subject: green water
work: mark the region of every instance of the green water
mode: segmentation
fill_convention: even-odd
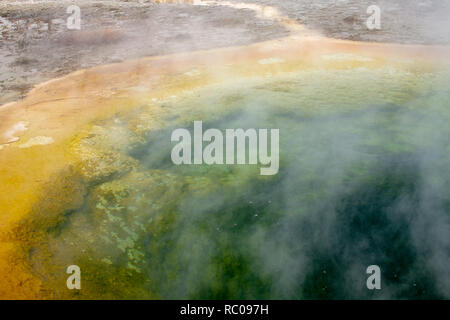
[[[50,230],[42,251],[35,249],[31,258],[38,273],[54,265],[55,274],[67,265],[76,264],[81,267],[83,289],[75,294],[54,284],[66,276],[41,276],[51,286],[57,286],[56,296],[107,298],[219,299],[414,298],[449,298],[448,278],[450,215],[450,108],[449,73],[445,71],[426,74],[387,69],[373,71],[314,71],[201,89],[174,102],[164,101],[168,116],[158,129],[132,134],[133,114],[123,118],[120,127],[134,138],[113,150],[127,160],[128,164],[88,185],[83,205],[65,214],[65,219]],[[259,165],[212,165],[174,166],[170,159],[170,136],[174,128],[193,128],[193,120],[202,120],[204,128],[280,128],[280,171],[274,176],[259,176]],[[374,263],[382,269],[382,291],[369,291],[366,287],[366,267]],[[114,130],[112,121],[101,125],[108,129]],[[144,106],[139,113],[148,111]]]

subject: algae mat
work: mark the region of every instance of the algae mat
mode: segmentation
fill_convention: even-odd
[[[449,140],[448,117],[450,72],[447,48],[357,43],[312,37],[290,37],[255,45],[144,59],[83,70],[35,87],[24,100],[0,107],[0,178],[3,191],[0,196],[0,295],[5,298],[85,299],[97,298],[412,298],[449,297],[448,263],[449,199]],[[259,166],[174,166],[170,160],[170,134],[175,127],[191,128],[194,120],[202,120],[207,128],[280,128],[280,172],[273,177],[259,176]],[[385,290],[376,293],[365,290],[365,266],[378,263],[383,269]],[[82,290],[75,291],[66,289],[66,267],[75,264],[82,269]]]

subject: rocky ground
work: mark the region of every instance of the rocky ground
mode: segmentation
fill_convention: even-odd
[[[63,75],[78,69],[147,56],[163,55],[178,52],[248,44],[284,36],[289,33],[285,28],[271,21],[256,18],[254,12],[247,10],[238,10],[221,6],[193,6],[189,4],[170,4],[111,1],[51,1],[31,3],[6,3],[2,1],[0,5],[0,62],[0,104],[20,98],[35,84]],[[66,13],[67,6],[75,2],[81,9],[81,30],[67,30],[66,21],[70,15]]]
[[[0,6],[0,104],[19,99],[35,84],[66,74],[74,70],[146,56],[153,56],[179,52],[247,44],[289,35],[289,31],[281,24],[270,19],[258,17],[253,10],[214,5],[204,6],[192,6],[193,0],[181,1],[177,0],[167,1],[130,0],[126,1],[50,0],[2,0]],[[275,6],[285,15],[312,29],[331,37],[354,40],[411,43],[448,43],[450,32],[448,16],[450,1],[425,0],[413,1],[400,0],[394,1],[380,0],[376,1],[366,0],[301,0],[229,0],[230,3],[251,3]],[[370,30],[366,27],[367,7],[375,3],[381,7],[381,30]],[[65,11],[72,3],[81,7],[81,30],[67,30],[67,20],[70,15]]]
[[[319,0],[245,0],[245,2],[267,5],[275,5],[287,16],[312,29],[320,31],[325,35],[329,37],[359,41],[384,42],[392,42],[410,44],[450,44],[450,0]],[[377,30],[369,30],[366,25],[366,21],[371,15],[366,12],[370,5],[377,5],[380,9],[380,16],[381,28]],[[229,0],[233,2],[243,2],[240,0]]]

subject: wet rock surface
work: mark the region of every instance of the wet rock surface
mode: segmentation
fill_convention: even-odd
[[[32,3],[28,2],[4,1],[0,4],[0,87],[0,104],[20,99],[36,84],[58,77],[79,69],[148,56],[155,56],[181,52],[249,44],[289,35],[284,27],[269,20],[258,19],[251,10],[240,10],[219,6],[193,6],[189,4],[171,4],[133,1],[49,1]],[[81,8],[81,30],[67,30],[67,19],[70,15],[65,11],[74,2]]]
[[[234,8],[212,4],[205,6],[193,6],[200,1],[151,1],[147,0],[109,1],[51,1],[7,0],[0,2],[0,104],[20,99],[36,84],[61,76],[73,71],[98,65],[119,62],[129,59],[188,51],[242,45],[286,36],[290,33],[279,22],[259,17],[252,10]],[[327,36],[336,38],[363,41],[438,44],[449,43],[450,34],[447,16],[450,8],[450,1],[421,0],[413,2],[401,0],[393,1],[346,0],[294,1],[249,0],[244,2],[254,4],[277,7],[285,15],[310,29],[317,30]],[[369,30],[366,25],[368,7],[374,4],[379,5],[381,12],[381,30]],[[67,30],[67,20],[70,15],[66,10],[72,3],[81,7],[81,30]],[[227,3],[242,3],[242,0],[232,0]]]
[[[334,38],[359,41],[382,42],[392,42],[410,44],[450,44],[450,23],[448,19],[450,11],[450,1],[444,0],[420,0],[416,1],[400,0],[306,0],[299,1],[295,0],[249,0],[248,3],[254,3],[262,5],[270,5],[278,7],[284,14],[309,28],[321,31],[324,35]],[[380,12],[380,30],[370,30],[365,23],[372,14],[367,12],[368,8],[373,5],[379,6]],[[234,2],[242,2],[239,0],[230,0]]]

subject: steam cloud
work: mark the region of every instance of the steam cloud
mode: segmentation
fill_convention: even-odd
[[[99,259],[107,256],[107,264],[135,270],[132,285],[140,286],[138,293],[116,289],[133,277],[118,271],[115,295],[150,293],[165,298],[450,298],[450,167],[449,90],[442,84],[449,83],[449,74],[436,72],[420,83],[424,89],[418,90],[403,104],[392,103],[397,92],[409,93],[409,87],[387,76],[373,75],[364,71],[343,71],[326,78],[318,71],[310,83],[297,79],[260,86],[254,85],[188,102],[227,108],[232,104],[237,110],[222,118],[210,121],[204,128],[280,128],[280,172],[276,177],[258,178],[257,168],[201,167],[174,168],[170,160],[170,128],[151,132],[144,143],[135,145],[125,152],[138,163],[136,172],[126,172],[90,189],[84,205],[69,216],[67,221],[48,243],[58,261],[85,255],[68,246],[70,241],[83,243],[86,233],[101,234],[89,253]],[[413,4],[397,1],[401,8],[414,8],[413,12],[425,11],[434,17],[421,22],[420,33],[406,33],[392,28],[385,32],[399,32],[401,41],[418,42],[448,42],[450,22],[438,23],[448,16],[447,4],[423,1]],[[369,291],[365,286],[367,265],[378,264],[382,271],[382,291]],[[287,0],[275,2],[285,11],[302,20],[304,4]],[[347,6],[354,1],[310,1],[312,8],[323,10],[332,2],[337,6]],[[251,1],[274,6],[274,1]],[[350,80],[353,75],[363,77],[363,81]],[[373,85],[375,94],[364,91]],[[86,259],[80,258],[80,262],[92,267]],[[348,101],[359,106],[354,108],[347,106]],[[100,288],[107,280],[98,279]],[[120,130],[127,130],[128,123],[124,123]],[[413,70],[407,77],[416,78]],[[91,270],[92,278],[99,275]],[[374,97],[383,102],[372,102]],[[385,95],[393,99],[380,99]],[[359,97],[367,93],[367,99]]]

